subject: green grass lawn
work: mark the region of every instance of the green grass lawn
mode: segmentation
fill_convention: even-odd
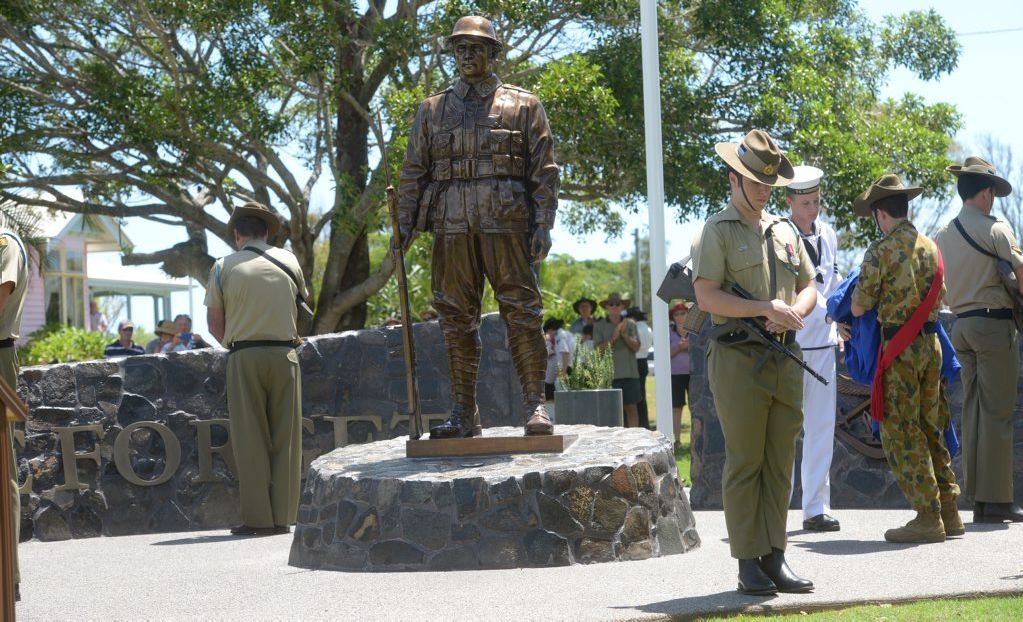
[[[752,620],[768,618],[795,618],[808,621],[828,621],[835,620],[853,622],[904,622],[957,620],[970,621],[1014,621],[1023,619],[1023,596],[1011,596],[1009,597],[992,597],[972,599],[936,599],[903,604],[877,604],[857,606],[844,609],[813,612],[801,612],[779,615],[738,615],[727,618],[731,620]]]
[[[678,468],[679,476],[685,486],[691,485],[690,471],[691,465],[691,456],[690,452],[691,442],[691,417],[688,405],[683,408],[681,424],[680,441],[675,450],[675,457]],[[648,377],[646,383],[646,399],[648,407],[651,428],[656,429],[655,387],[656,382],[654,377]]]

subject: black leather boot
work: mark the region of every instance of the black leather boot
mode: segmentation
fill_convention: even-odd
[[[478,413],[474,405],[470,414],[470,407],[457,403],[453,408],[450,417],[443,423],[430,428],[430,439],[468,438],[477,435],[481,435],[481,430],[478,425],[479,420]]]
[[[739,567],[737,591],[744,594],[753,595],[773,595],[777,593],[778,589],[774,582],[768,576],[761,567],[757,559],[741,559],[738,561]]]
[[[974,505],[973,520],[974,523],[984,523],[984,502],[976,501]]]
[[[1023,510],[1016,503],[1002,503],[982,502],[983,508],[981,520],[977,521],[976,512],[974,522],[993,523],[1000,523],[1004,521],[1017,522],[1023,522]]]
[[[805,593],[813,590],[813,582],[798,577],[789,567],[784,557],[784,551],[773,547],[772,553],[760,559],[760,565],[766,575],[774,582],[779,592],[788,593]]]

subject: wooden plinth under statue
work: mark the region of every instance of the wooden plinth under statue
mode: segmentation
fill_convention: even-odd
[[[406,441],[406,458],[428,458],[540,453],[562,453],[577,440],[577,436],[560,434],[528,436],[522,435],[520,429],[512,434],[499,434],[492,430],[485,430],[482,436],[458,439],[437,439],[415,440],[410,439]]]

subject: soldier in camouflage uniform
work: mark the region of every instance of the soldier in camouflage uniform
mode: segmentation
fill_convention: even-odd
[[[476,381],[481,352],[479,329],[484,279],[489,280],[508,331],[509,348],[521,383],[526,434],[553,434],[553,425],[545,409],[544,385],[547,353],[542,330],[543,308],[536,270],[550,249],[559,188],[559,170],[553,159],[553,140],[544,108],[532,93],[504,83],[490,69],[502,46],[489,19],[472,16],[459,19],[447,41],[460,76],[452,86],[423,100],[415,116],[402,169],[398,202],[400,243],[407,247],[414,231],[433,231],[432,290],[448,354],[453,407],[450,419],[431,429],[430,438],[466,437],[481,434],[476,397]]]
[[[965,531],[955,506],[959,491],[942,432],[949,424],[949,411],[943,399],[941,377],[941,353],[935,326],[941,293],[923,328],[883,374],[884,418],[881,424],[882,446],[898,485],[917,514],[906,526],[886,531],[884,539],[894,542],[941,542],[948,535],[962,535]],[[936,244],[918,232],[907,218],[908,201],[923,192],[920,188],[904,187],[898,175],[888,174],[880,178],[854,202],[853,210],[860,216],[872,216],[885,237],[871,244],[865,254],[852,301],[853,314],[858,316],[875,307],[886,343],[922,303],[937,272],[938,258]]]

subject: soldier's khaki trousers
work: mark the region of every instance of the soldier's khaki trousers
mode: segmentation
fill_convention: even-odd
[[[301,375],[296,351],[288,347],[274,346],[242,349],[230,354],[227,369],[227,383],[231,441],[238,471],[242,520],[245,525],[260,528],[291,525],[296,522],[301,483]]]
[[[18,543],[20,539],[20,495],[18,491],[18,472],[14,441],[14,428],[12,424],[7,431],[10,444],[9,453],[9,467],[12,479],[8,484],[13,516],[13,541],[10,545],[14,554],[15,578],[15,583],[20,583],[20,569],[18,557]],[[18,361],[15,348],[1,348],[0,353],[0,376],[16,391],[19,369]]]
[[[976,501],[1000,503],[1013,501],[1013,425],[1012,418],[1016,402],[1019,367],[1018,337],[1013,321],[982,318],[958,318],[953,329],[952,340],[962,367],[960,375],[963,388],[963,458],[966,494]]]
[[[724,346],[711,342],[708,357],[708,375],[725,441],[725,463],[722,483],[725,517],[731,555],[738,559],[749,559],[769,554],[773,548],[786,549],[786,525],[796,440],[802,425],[802,369],[792,361],[773,354],[769,354],[757,371],[766,348],[756,345]],[[799,348],[793,344],[792,349],[798,356]]]

